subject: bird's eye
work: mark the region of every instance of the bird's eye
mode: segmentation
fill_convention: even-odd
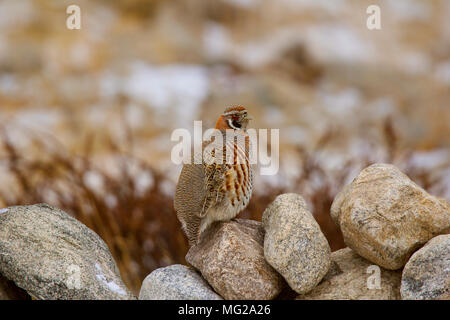
[[[241,124],[236,120],[233,120],[232,123],[233,127],[237,128],[241,128]]]

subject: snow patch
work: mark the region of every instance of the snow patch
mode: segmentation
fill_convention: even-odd
[[[20,91],[21,88],[18,80],[16,76],[12,74],[4,74],[0,76],[0,92],[5,95],[11,96],[15,95],[19,95]],[[0,43],[2,42],[0,38]]]
[[[226,58],[232,47],[232,43],[230,35],[228,31],[225,27],[220,24],[216,23],[209,23],[205,25],[203,37],[203,45],[205,53],[207,56],[213,59],[221,59]]]
[[[104,182],[103,177],[98,173],[94,171],[87,171],[83,176],[83,182],[92,190],[98,191],[102,191],[103,190]]]
[[[102,77],[101,88],[102,95],[106,97],[120,94],[124,94],[134,100],[145,104],[157,111],[175,111],[176,115],[172,115],[171,118],[177,121],[176,125],[180,126],[189,124],[198,117],[198,113],[201,105],[209,93],[209,76],[207,68],[199,65],[175,64],[160,66],[151,65],[141,61],[137,61],[131,64],[128,76],[123,76],[108,72]]]
[[[437,183],[432,186],[429,191],[430,193],[434,195],[438,195],[444,198],[448,201],[450,201],[450,169],[448,169],[441,171],[437,171],[436,173],[440,178]]]
[[[354,110],[361,105],[362,98],[362,94],[358,89],[350,87],[335,93],[328,92],[324,91],[318,93],[322,101],[328,112],[336,116],[340,115],[344,117],[356,111]]]
[[[291,48],[296,45],[302,45],[304,40],[303,33],[296,28],[281,28],[274,32],[269,34],[263,38],[237,45],[233,49],[233,54],[237,59],[239,61],[250,68],[257,68],[272,62],[279,58],[280,56],[286,49]]]
[[[440,167],[446,166],[449,162],[450,156],[450,151],[443,149],[438,150],[425,152],[417,152],[413,154],[410,160],[410,164],[411,166],[425,170],[431,170],[435,168]]]
[[[350,28],[339,25],[333,25],[322,25],[309,27],[306,31],[306,37],[307,45],[311,50],[313,56],[323,61],[339,61],[351,63],[360,62],[373,62],[374,54],[377,50],[371,44],[355,31]]]
[[[135,189],[138,194],[143,195],[149,189],[154,185],[154,179],[153,175],[149,172],[147,171],[143,171],[143,172],[136,176],[134,180]]]
[[[99,274],[96,275],[96,278],[109,288],[112,291],[118,294],[122,295],[126,295],[126,292],[117,284],[113,281],[107,281],[106,277],[103,273],[103,271],[101,267],[97,262],[95,265],[95,267],[99,273]]]

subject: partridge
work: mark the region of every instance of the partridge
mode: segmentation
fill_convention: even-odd
[[[246,130],[250,118],[245,108],[241,106],[227,107],[217,120],[215,128],[221,133],[223,151],[221,156],[219,152],[216,161],[205,161],[205,152],[201,163],[194,163],[184,164],[177,184],[174,201],[174,206],[179,220],[191,246],[197,244],[202,233],[214,222],[231,220],[248,205],[252,193],[253,181],[253,175],[249,159],[250,140]],[[226,133],[232,133],[235,137],[231,139],[226,139]],[[204,151],[209,142],[205,142],[201,147]],[[215,149],[210,153],[215,156]]]

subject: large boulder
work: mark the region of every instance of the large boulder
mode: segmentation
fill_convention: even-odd
[[[264,255],[268,263],[282,275],[292,289],[301,294],[308,292],[316,286],[328,272],[330,265],[330,247],[318,224],[311,213],[308,211],[307,204],[301,196],[296,194],[284,194],[277,197],[267,208],[263,214],[263,225],[265,229],[264,250]]]
[[[203,234],[198,244],[190,248],[186,260],[199,271],[214,289],[218,293],[225,299],[272,299],[280,293],[284,283],[280,275],[265,261],[263,252],[264,230],[259,222],[248,220],[237,219],[232,221],[215,223]]]
[[[363,257],[387,269],[395,270],[403,267],[413,252],[419,248],[429,240],[437,235],[450,232],[450,207],[447,201],[432,196],[425,191],[394,166],[387,164],[375,164],[365,169],[348,185],[338,194],[333,203],[331,209],[332,218],[340,227],[343,234],[345,243]]]
[[[182,265],[172,265],[167,267],[156,269],[144,279],[140,292],[139,299],[142,300],[221,300],[222,298],[214,292],[208,284],[193,268]]]
[[[97,234],[75,219],[59,209],[43,204],[38,205],[10,207],[1,211],[0,218],[0,273],[37,299],[135,299],[121,280],[118,269],[105,243]]]
[[[450,300],[450,234],[438,236],[429,241],[424,247],[414,253],[408,261],[403,269],[401,287],[401,293],[402,299],[429,299]]]
[[[395,300],[400,299],[400,290],[401,272],[383,269],[362,258],[349,248],[345,248],[331,253],[332,265],[328,273],[320,284],[307,294],[299,296],[297,299],[302,300]]]

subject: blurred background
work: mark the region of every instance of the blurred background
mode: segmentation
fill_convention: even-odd
[[[137,294],[144,277],[157,267],[183,262],[188,246],[173,209],[174,188],[181,168],[170,161],[171,133],[176,128],[193,129],[193,120],[203,120],[204,128],[211,127],[227,105],[245,105],[254,118],[251,128],[280,128],[280,170],[276,176],[257,176],[252,201],[240,217],[260,220],[264,208],[281,192],[296,192],[304,196],[334,250],[344,247],[341,235],[329,217],[330,206],[337,192],[354,178],[361,169],[375,162],[392,162],[432,194],[450,200],[450,0],[276,0],[147,0],[112,1],[50,0],[1,0],[0,5],[0,207],[43,202],[60,207],[97,232],[107,243],[118,264],[124,282]],[[72,4],[81,7],[81,30],[66,29],[66,7]],[[372,3],[381,7],[381,30],[368,31],[366,9]]]

